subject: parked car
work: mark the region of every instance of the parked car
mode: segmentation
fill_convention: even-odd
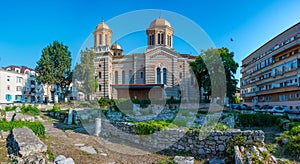
[[[279,107],[283,108],[286,113],[291,109],[289,107],[285,105],[282,105]]]
[[[240,104],[230,104],[231,109],[235,109],[240,110]]]
[[[269,113],[285,113],[284,107],[283,109],[281,106],[274,106],[273,108],[269,109],[268,110]]]
[[[294,109],[290,109],[286,110],[286,113],[291,114],[300,114],[300,109],[298,108]]]
[[[255,112],[267,113],[268,111],[269,110],[273,108],[272,106],[268,105],[263,105],[260,109]]]
[[[260,106],[259,105],[255,105],[250,109],[256,112],[260,111]]]
[[[251,107],[245,104],[241,104],[243,105],[240,105],[240,109],[243,110],[251,110]]]

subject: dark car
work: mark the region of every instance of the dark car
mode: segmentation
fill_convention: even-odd
[[[258,105],[254,105],[251,109],[253,111],[257,111],[255,112],[260,111],[260,106]]]
[[[245,104],[243,104],[240,106],[241,110],[251,110],[251,107]]]

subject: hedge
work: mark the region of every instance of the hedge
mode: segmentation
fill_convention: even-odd
[[[260,127],[273,126],[278,124],[280,120],[281,119],[287,117],[285,116],[277,116],[269,114],[255,113],[257,114],[239,114],[238,117],[238,121],[239,125],[245,127],[249,126],[254,127]]]

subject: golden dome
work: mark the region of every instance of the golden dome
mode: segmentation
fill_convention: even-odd
[[[103,18],[101,23],[97,25],[96,29],[110,29],[108,25],[105,23],[104,24],[104,20]]]
[[[150,27],[151,28],[157,27],[160,26],[167,26],[171,27],[170,23],[166,20],[160,17],[151,22]]]
[[[112,45],[111,49],[122,49],[120,45],[116,43]]]

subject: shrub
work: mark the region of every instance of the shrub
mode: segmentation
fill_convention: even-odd
[[[246,126],[258,127],[273,126],[278,124],[280,119],[285,118],[284,116],[278,116],[267,114],[257,113],[255,114],[238,114],[238,121],[240,126],[248,127]]]
[[[217,124],[214,129],[218,131],[225,131],[230,129],[226,124],[222,123],[217,123]]]
[[[60,110],[61,109],[60,106],[54,105],[52,109],[49,111],[54,112],[56,112]]]
[[[45,135],[45,127],[39,122],[35,122],[19,121],[15,121],[11,122],[3,121],[4,120],[0,121],[0,130],[9,131],[13,129],[14,128],[21,128],[25,126],[29,128],[37,135],[41,137],[44,137]]]
[[[170,122],[168,121],[157,121],[151,120],[153,121],[143,122],[138,122],[132,123],[136,125],[135,129],[135,133],[137,134],[144,135],[152,134],[156,131],[158,131],[162,130],[166,128],[170,125]]]
[[[14,107],[8,106],[6,106],[5,109],[5,111],[16,111],[14,110],[18,107],[16,106],[12,106]]]
[[[299,161],[300,159],[300,125],[296,126],[291,129],[292,130],[286,131],[277,138],[277,142],[281,145],[285,154],[298,159]],[[283,138],[288,140],[286,144],[282,143]]]
[[[35,116],[40,115],[40,111],[37,107],[33,106],[30,105],[26,106],[23,105],[21,108],[21,113]]]

